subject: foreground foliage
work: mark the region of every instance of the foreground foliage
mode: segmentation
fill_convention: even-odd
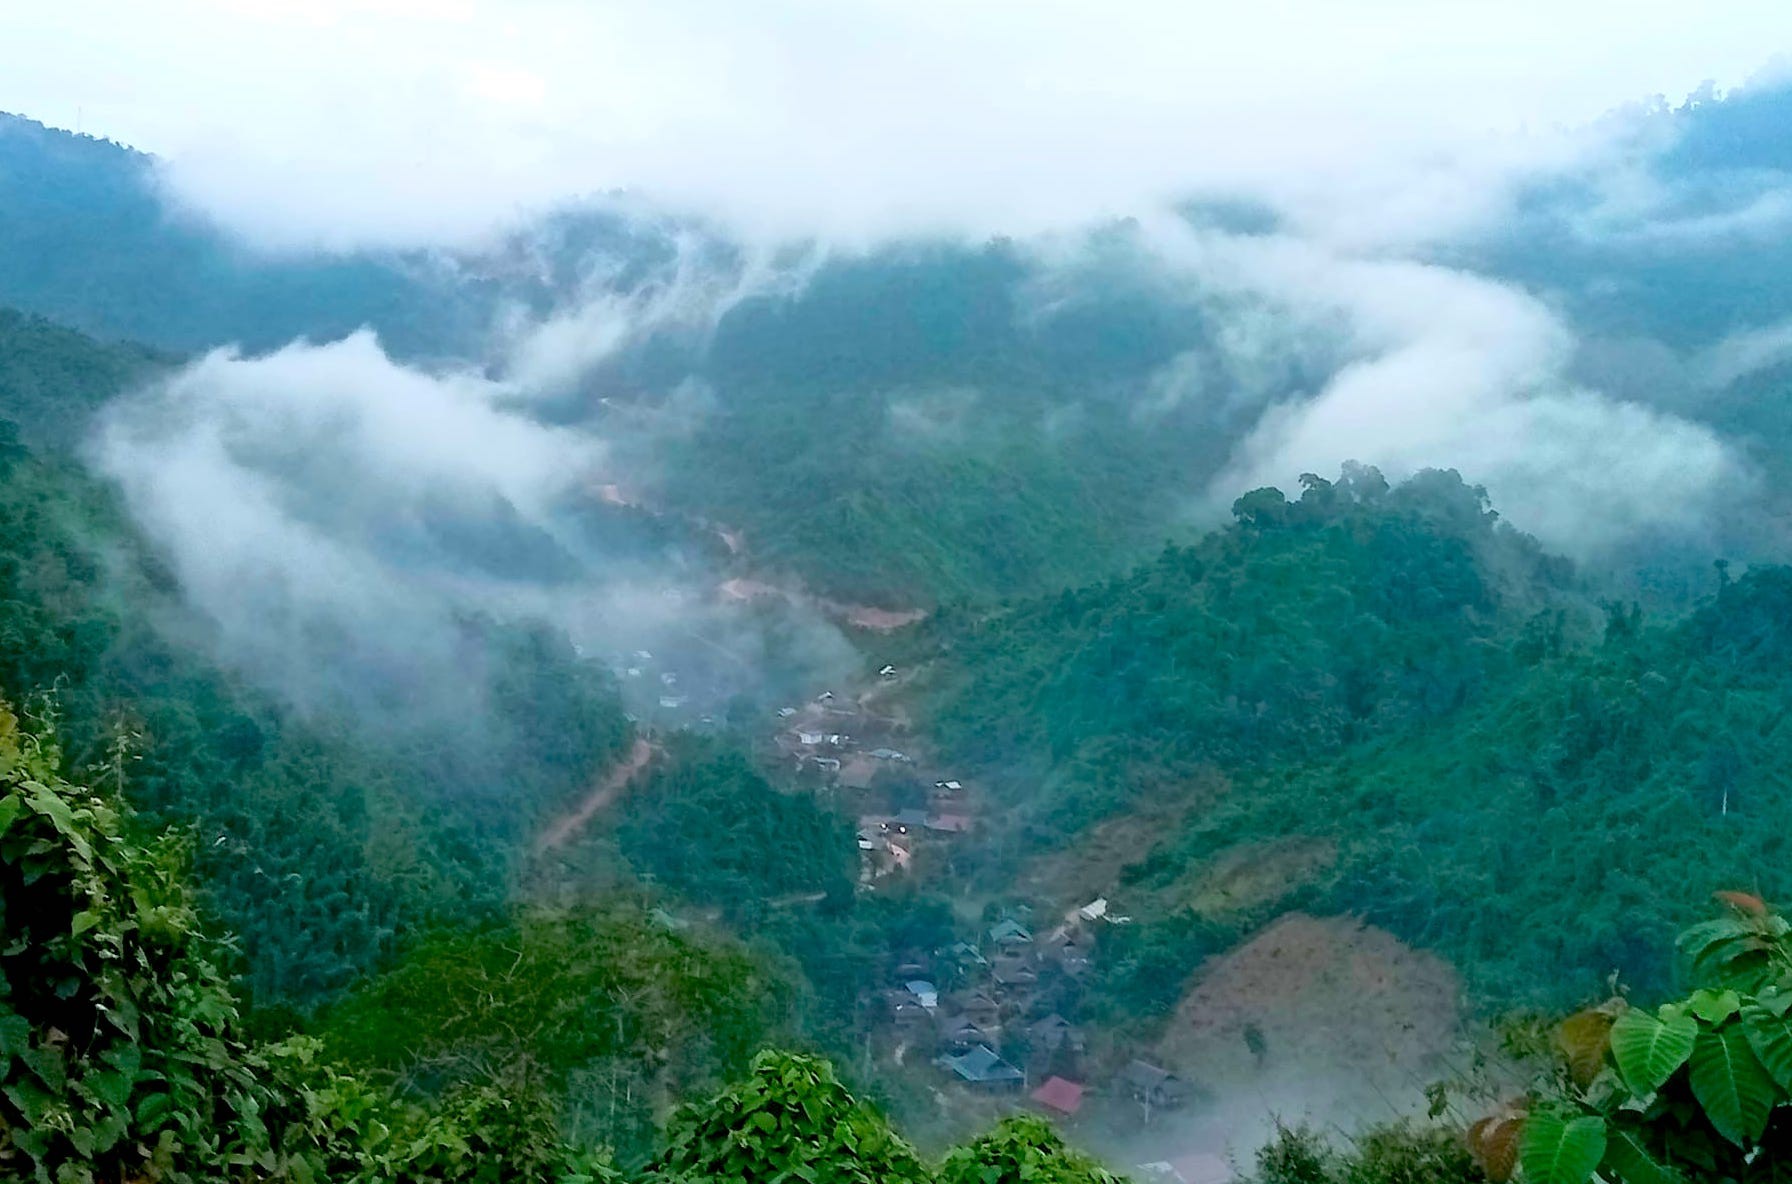
[[[1568,1018],[1555,1033],[1562,1066],[1554,1083],[1526,1100],[1509,1103],[1470,1128],[1470,1144],[1494,1181],[1520,1176],[1530,1184],[1585,1184],[1596,1175],[1612,1184],[1667,1184],[1684,1179],[1770,1183],[1792,1178],[1792,925],[1752,894],[1724,892],[1730,915],[1693,926],[1679,940],[1697,985],[1688,995],[1653,1008],[1632,1005],[1621,997]]]
[[[1487,1177],[1472,1157],[1458,1130],[1402,1122],[1368,1131],[1343,1151],[1335,1147],[1311,1127],[1278,1125],[1274,1135],[1255,1156],[1255,1184],[1486,1184]]]
[[[396,971],[337,1010],[327,1043],[307,1036],[259,1043],[246,1032],[238,1002],[218,967],[230,947],[205,936],[185,879],[187,849],[179,835],[141,839],[113,793],[64,781],[52,731],[22,729],[13,713],[0,708],[0,913],[8,941],[0,953],[0,1174],[44,1182],[273,1180],[298,1182],[553,1181],[570,1184],[621,1178],[566,1100],[601,1083],[603,1066],[672,1063],[685,1071],[656,1083],[663,1094],[690,1091],[705,1072],[738,1071],[781,1008],[776,984],[751,960],[639,925],[623,912],[545,918],[424,946]],[[823,1060],[770,1052],[756,1056],[744,1081],[679,1114],[647,1177],[655,1181],[772,1180],[932,1181],[936,1176],[874,1110],[849,1095]],[[947,1160],[942,1180],[1108,1181],[1039,1123],[1015,1122]]]
[[[177,835],[141,840],[111,792],[64,781],[53,732],[0,710],[0,918],[9,939],[0,953],[0,1169],[33,1181],[535,1181],[620,1181],[623,1177],[566,1100],[598,1082],[589,1068],[671,1056],[672,1045],[711,1039],[709,1070],[734,1071],[775,1018],[766,979],[748,959],[703,949],[678,934],[641,931],[625,913],[543,918],[429,947],[339,1011],[331,1039],[253,1040],[218,965],[229,948],[204,935],[185,882],[185,846]],[[1300,1131],[1283,1131],[1258,1160],[1263,1184],[1382,1184],[1519,1179],[1529,1184],[1650,1184],[1705,1180],[1768,1184],[1785,1178],[1792,1159],[1792,926],[1752,895],[1726,893],[1729,915],[1688,930],[1681,943],[1698,985],[1685,997],[1652,1010],[1617,999],[1569,1018],[1557,1034],[1563,1069],[1476,1124],[1464,1140],[1440,1128],[1399,1126],[1370,1133],[1342,1155]],[[930,1166],[818,1058],[762,1051],[740,1082],[677,1112],[642,1178],[649,1181],[861,1181],[865,1184],[1110,1184],[1119,1179],[1065,1146],[1043,1121],[1019,1116]],[[665,1092],[687,1092],[697,1079],[685,1077]]]
[[[588,1175],[604,1162],[563,1143],[546,1097],[505,1082],[483,1082],[455,1091],[429,1110],[322,1063],[312,1039],[259,1045],[246,1034],[238,1004],[218,968],[229,949],[205,937],[185,881],[185,846],[177,835],[139,841],[113,795],[63,781],[52,732],[20,730],[16,715],[0,707],[0,917],[7,941],[0,953],[0,1173],[40,1181],[276,1179],[298,1181],[555,1180]]]

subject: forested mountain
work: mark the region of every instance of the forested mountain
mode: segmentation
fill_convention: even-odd
[[[1236,426],[1224,411],[1168,392],[1153,406],[1151,389],[1161,368],[1200,355],[1218,370],[1249,363],[1224,357],[1201,292],[1176,294],[1157,285],[1133,235],[1119,227],[1065,274],[1024,247],[998,241],[974,253],[955,248],[908,248],[826,262],[795,295],[749,295],[720,318],[695,373],[717,393],[714,412],[670,451],[667,496],[742,528],[767,562],[787,567],[827,595],[900,605],[1045,590],[1126,565],[1178,530],[1182,504],[1219,465]],[[1262,397],[1290,392],[1306,376],[1293,360]]]
[[[0,115],[0,246],[8,265],[0,271],[0,303],[25,308],[106,337],[124,337],[184,352],[236,341],[265,350],[302,334],[328,340],[371,322],[412,347],[440,350],[453,336],[457,302],[454,284],[431,272],[424,259],[261,260],[193,214],[172,207],[159,186],[149,158],[108,141],[56,131],[17,116]]]
[[[213,662],[204,623],[182,605],[178,583],[137,532],[111,489],[86,473],[69,450],[91,410],[166,361],[13,315],[0,342],[0,409],[9,437],[0,489],[0,685],[24,703],[45,692],[73,763],[109,768],[151,820],[194,826],[199,871],[219,921],[248,938],[249,981],[260,1004],[309,1008],[389,957],[404,934],[442,917],[476,917],[501,903],[506,854],[626,748],[630,732],[610,673],[575,657],[568,642],[528,626],[468,619],[464,637],[469,671],[487,670],[492,713],[471,733],[464,719],[415,720],[404,730],[367,730],[348,714],[300,716]],[[17,420],[45,444],[28,449]]]
[[[1779,223],[1792,89],[1768,83],[1615,116],[1627,129],[1604,158],[1519,188],[1510,215],[1420,253],[1426,267],[1351,278],[1363,262],[1306,242],[1273,212],[1238,203],[1190,202],[1173,221],[1120,222],[1043,240],[908,242],[851,252],[808,243],[771,251],[734,242],[719,229],[595,201],[579,203],[472,248],[412,255],[257,256],[172,203],[150,157],[13,118],[1,138],[1,300],[102,334],[188,351],[236,343],[253,352],[373,327],[395,357],[479,370],[516,385],[553,422],[581,425],[609,442],[627,495],[740,530],[761,562],[839,600],[899,607],[1047,592],[1121,569],[1219,517],[1243,485],[1299,474],[1233,471],[1269,428],[1366,367],[1487,336],[1488,361],[1563,348],[1562,373],[1530,380],[1547,388],[1583,386],[1714,430],[1735,456],[1666,457],[1641,480],[1720,469],[1706,495],[1738,509],[1688,526],[1668,507],[1629,505],[1618,483],[1580,490],[1585,519],[1614,518],[1642,589],[1680,597],[1705,564],[1698,531],[1714,532],[1733,559],[1774,557],[1781,483],[1752,479],[1779,466],[1787,435],[1768,398],[1784,387],[1783,325],[1792,308]],[[1474,437],[1411,461],[1396,424],[1357,459],[1463,468],[1554,545],[1610,551],[1611,539],[1546,506],[1517,505],[1536,477],[1508,450],[1479,465]],[[1434,286],[1435,313],[1419,318],[1354,289],[1397,293]],[[1550,448],[1583,434],[1584,401],[1569,400]],[[1501,285],[1538,298],[1536,308],[1513,307]],[[1290,268],[1312,274],[1307,287],[1289,284]],[[1460,301],[1477,311],[1455,324]]]
[[[1739,884],[1771,896],[1789,889],[1782,838],[1792,821],[1786,783],[1784,653],[1792,573],[1760,566],[1733,580],[1720,564],[1704,602],[1686,618],[1652,619],[1626,603],[1590,604],[1585,578],[1497,520],[1480,492],[1449,473],[1427,473],[1390,489],[1375,471],[1349,467],[1337,483],[1310,476],[1297,502],[1269,489],[1238,499],[1234,525],[1115,580],[985,614],[942,617],[933,627],[937,659],[916,689],[937,737],[1012,807],[986,876],[1012,877],[1016,861],[1081,845],[1090,824],[1121,814],[1180,807],[1181,827],[1152,835],[1106,888],[1144,920],[1145,940],[1182,945],[1166,968],[1186,974],[1215,940],[1292,905],[1355,912],[1451,957],[1485,998],[1561,1005],[1614,969],[1641,990],[1665,990],[1674,969],[1660,954],[1698,895]],[[1215,896],[1214,887],[1255,864],[1269,885],[1255,897]]]
[[[1497,644],[1537,614],[1573,606],[1570,568],[1497,520],[1482,492],[1453,473],[1429,472],[1393,488],[1373,469],[1353,465],[1335,482],[1308,474],[1303,495],[1292,503],[1273,488],[1248,494],[1234,505],[1235,524],[1187,547],[1173,547],[1129,575],[985,615],[971,610],[935,623],[946,655],[926,692],[937,732],[956,754],[987,768],[1048,823],[1071,831],[1125,805],[1130,766],[1172,768],[1211,763],[1232,766],[1313,757],[1450,711],[1505,677],[1507,660]]]
[[[1792,890],[1792,567],[1789,86],[1632,111],[1603,157],[1522,181],[1499,217],[1440,241],[1352,244],[1254,203],[1195,199],[1171,212],[1026,239],[755,244],[623,201],[587,200],[456,250],[264,254],[175,201],[151,157],[0,115],[0,701],[0,1174],[75,1180],[384,1180],[1090,1182],[1112,1178],[1021,1108],[1049,1111],[1117,1163],[1175,1152],[1174,1104],[1221,1125],[1299,1040],[1267,1044],[1251,997],[1341,976],[1381,1009],[1403,955],[1425,960],[1440,1049],[1500,1078],[1483,1124],[1439,1091],[1431,1120],[1381,1129],[1346,1152],[1290,1126],[1246,1170],[1265,1184],[1469,1184],[1776,1180],[1792,1087],[1787,928],[1766,902]],[[1294,913],[1309,938],[1372,925],[1375,941],[1318,952],[1269,943],[1271,968],[1214,1005],[1203,993]],[[1236,1079],[1177,1049],[1204,1023],[1250,1062]],[[1528,1017],[1611,995],[1553,1035]],[[1672,944],[1718,892],[1727,915]],[[1353,1034],[1382,1031],[1331,1013],[1299,1021]]]
[[[1709,87],[1677,104],[1658,97],[1644,107],[1637,138],[1651,150],[1629,178],[1596,167],[1527,189],[1514,216],[1461,254],[1464,260],[1555,294],[1571,304],[1577,322],[1598,335],[1649,339],[1680,348],[1706,346],[1739,328],[1775,324],[1792,315],[1792,289],[1786,284],[1788,246],[1773,217],[1792,173],[1792,137],[1785,118],[1792,101],[1784,84],[1767,83],[1718,95]],[[1626,194],[1625,179],[1637,186]]]

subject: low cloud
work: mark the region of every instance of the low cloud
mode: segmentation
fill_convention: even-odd
[[[1718,435],[1703,425],[1584,388],[1568,378],[1576,339],[1544,304],[1517,288],[1437,265],[1343,255],[1311,242],[1284,237],[1232,238],[1171,228],[1159,236],[1168,257],[1198,274],[1208,284],[1275,301],[1294,324],[1331,327],[1343,363],[1313,391],[1269,405],[1234,450],[1232,460],[1210,484],[1202,513],[1216,515],[1239,491],[1267,484],[1290,488],[1301,472],[1329,473],[1347,459],[1378,465],[1394,479],[1426,467],[1456,468],[1487,487],[1505,516],[1552,547],[1587,557],[1642,538],[1696,533],[1720,499],[1748,485],[1747,466]]]
[[[98,465],[121,484],[141,524],[169,555],[186,595],[216,624],[226,657],[304,702],[316,702],[343,673],[319,657],[353,655],[377,685],[408,670],[446,673],[455,669],[454,609],[497,596],[514,577],[493,555],[482,555],[472,537],[481,530],[528,539],[516,552],[541,573],[571,562],[545,524],[554,501],[601,473],[603,446],[597,441],[534,423],[502,408],[509,389],[465,372],[428,374],[397,365],[366,332],[324,346],[301,343],[252,359],[226,350],[207,355],[150,391],[113,407],[94,449]]]
[[[1771,325],[1734,332],[1712,346],[1697,360],[1697,374],[1703,386],[1714,390],[1725,388],[1749,376],[1792,361],[1792,318]]]
[[[304,5],[175,0],[151,6],[118,6],[101,21],[81,5],[46,10],[10,27],[0,57],[0,107],[127,140],[164,156],[171,193],[267,247],[466,244],[569,198],[624,189],[664,208],[715,218],[749,239],[822,237],[860,243],[896,235],[1028,233],[1154,210],[1191,193],[1248,194],[1288,210],[1307,233],[1357,245],[1425,240],[1499,213],[1516,181],[1584,150],[1570,129],[1643,94],[1685,94],[1708,78],[1733,86],[1792,43],[1792,20],[1778,0],[1734,0],[1722,20],[1677,3],[1472,3],[1439,20],[1435,6],[1396,0],[1342,6],[1311,1],[1220,9],[1156,1],[1118,7],[1080,0],[970,7],[945,0],[779,0],[744,7],[680,0],[645,6],[617,0],[472,0],[426,5],[317,0]],[[180,70],[142,48],[165,40],[179,29]]]
[[[168,555],[188,600],[213,623],[221,658],[303,706],[439,712],[478,710],[479,670],[469,670],[463,623],[469,614],[553,623],[593,656],[660,648],[716,655],[711,686],[717,699],[759,681],[772,627],[799,653],[778,655],[785,670],[806,661],[836,672],[850,653],[833,629],[813,618],[769,620],[716,594],[720,580],[697,532],[676,546],[629,540],[626,512],[603,506],[605,486],[635,484],[606,442],[583,430],[544,425],[519,410],[530,401],[518,385],[459,370],[429,372],[395,363],[365,331],[330,344],[298,343],[259,358],[219,350],[111,409],[92,448],[97,466],[119,482],[143,528]],[[593,515],[624,514],[620,527],[591,530]]]

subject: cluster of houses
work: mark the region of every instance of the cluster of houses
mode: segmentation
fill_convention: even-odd
[[[780,755],[793,762],[797,772],[818,775],[824,784],[851,790],[868,790],[881,770],[902,770],[912,777],[917,761],[908,753],[891,745],[898,729],[895,721],[872,713],[828,690],[801,707],[784,706],[776,711],[781,727],[772,741]],[[919,843],[962,835],[972,830],[973,818],[963,805],[965,786],[957,778],[934,781],[926,808],[908,808],[893,814],[865,814],[858,819],[857,846],[861,856],[861,882],[868,885],[909,867]],[[886,667],[881,676],[887,680],[895,678],[894,667]]]
[[[1080,1029],[1047,1006],[1037,993],[1042,975],[1055,972],[1078,978],[1090,970],[1091,923],[1109,919],[1106,900],[1097,900],[1073,912],[1053,931],[1038,940],[1021,919],[1006,916],[988,927],[979,946],[964,941],[935,953],[934,964],[949,969],[961,986],[943,994],[926,975],[926,962],[912,957],[896,969],[901,983],[882,992],[886,1019],[898,1038],[910,1044],[933,1042],[936,1065],[962,1088],[982,1094],[1026,1094],[1040,1110],[1068,1120],[1082,1109],[1086,1090],[1085,1039]],[[1109,1093],[1140,1104],[1148,1122],[1152,1110],[1174,1109],[1186,1098],[1182,1082],[1173,1073],[1136,1060],[1111,1077]]]
[[[1115,1071],[1109,1064],[1095,1089],[1086,1084],[1093,1070],[1083,1031],[1053,1008],[1062,976],[1078,980],[1091,971],[1096,926],[1128,923],[1130,918],[1114,915],[1103,897],[1065,914],[1062,923],[1036,938],[1023,914],[996,919],[974,944],[965,940],[927,955],[917,950],[899,961],[892,984],[876,995],[884,1024],[903,1049],[926,1049],[946,1080],[971,1093],[1027,1099],[1037,1109],[1063,1121],[1076,1117],[1092,1094],[1136,1108],[1144,1123],[1185,1103],[1188,1091],[1178,1076],[1148,1061],[1134,1060]],[[895,722],[826,690],[804,705],[779,708],[775,746],[781,757],[830,786],[864,792],[883,770],[902,772],[900,797],[918,797],[916,760],[894,744],[901,730]],[[924,806],[858,817],[857,842],[865,885],[907,869],[921,846],[968,833],[974,822],[962,781],[946,776],[932,782]],[[1217,1184],[1231,1177],[1223,1162],[1141,1164],[1145,1176],[1171,1184]],[[882,682],[898,681],[897,669],[888,664],[877,673]]]
[[[720,726],[720,719],[713,712],[725,696],[722,689],[699,668],[695,673],[671,669],[667,663],[672,660],[646,649],[609,654],[608,663],[621,679],[626,698],[631,705],[630,722],[639,724],[643,715],[656,726],[691,727],[701,730],[714,730]]]
[[[824,691],[802,707],[785,706],[776,712],[782,728],[772,740],[780,756],[793,762],[797,771],[819,773],[826,784],[843,784],[853,788],[867,788],[875,774],[879,757],[887,758],[894,750],[880,747],[868,752],[863,750],[860,736],[883,738],[895,727],[892,721],[862,712],[856,703],[837,697],[832,691]]]
[[[861,881],[868,884],[893,873],[907,869],[918,845],[931,839],[947,838],[967,833],[972,829],[973,819],[969,814],[949,809],[928,809],[910,808],[893,815],[871,814],[859,816],[857,842],[861,857]]]

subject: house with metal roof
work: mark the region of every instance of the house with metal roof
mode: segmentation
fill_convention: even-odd
[[[1017,1089],[1024,1084],[1025,1076],[1019,1069],[1005,1061],[986,1045],[979,1045],[960,1055],[941,1057],[939,1063],[967,1085],[992,1092]]]

